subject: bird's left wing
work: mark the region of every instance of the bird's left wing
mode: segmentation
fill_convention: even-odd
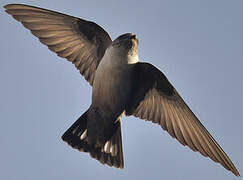
[[[219,145],[205,128],[186,104],[174,88],[167,79],[165,75],[152,65],[147,63],[136,63],[133,68],[133,92],[131,100],[126,109],[126,115],[131,115],[160,124],[163,129],[167,131],[172,137],[177,139],[181,144],[189,146],[194,151],[199,151],[202,155],[222,164],[225,168],[233,172],[238,177],[239,173],[229,158]]]
[[[80,72],[91,85],[93,84],[94,77],[96,69],[104,54],[107,47],[111,44],[112,40],[106,31],[101,27],[95,23],[71,16],[57,12],[40,8],[27,5],[17,4],[10,4],[5,6],[6,12],[13,16],[17,20],[19,21],[37,37],[43,44],[47,45],[50,50],[54,52],[59,56],[65,58],[69,61],[71,61]]]

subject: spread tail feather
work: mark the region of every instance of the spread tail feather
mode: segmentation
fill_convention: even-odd
[[[103,164],[105,164],[119,168],[123,168],[124,167],[123,154],[122,147],[121,126],[120,121],[118,127],[114,133],[109,140],[105,143],[103,147],[98,147],[93,144],[89,144],[88,139],[87,127],[88,115],[88,111],[86,111],[62,136],[62,140],[66,142],[71,146],[76,149],[77,149],[82,152],[89,152],[91,156],[99,161]]]
[[[123,156],[122,144],[121,133],[121,125],[119,125],[119,126],[114,134],[109,141],[108,140],[102,148],[93,148],[90,152],[91,157],[92,157],[98,160],[103,164],[107,164],[110,166],[116,166],[114,167],[123,169],[124,165]]]

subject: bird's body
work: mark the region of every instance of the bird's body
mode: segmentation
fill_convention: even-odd
[[[94,158],[105,164],[119,168],[123,168],[124,164],[123,159],[121,128],[121,117],[124,113],[128,116],[132,115],[139,118],[151,121],[158,124],[174,138],[176,138],[182,145],[190,147],[194,151],[199,151],[204,157],[209,157],[214,161],[219,163],[227,169],[233,172],[236,176],[240,175],[232,162],[223,150],[186,104],[179,94],[160,70],[148,63],[139,62],[138,55],[138,41],[135,35],[128,33],[122,35],[112,41],[108,33],[100,26],[92,22],[53,11],[31,6],[18,4],[10,4],[5,6],[6,12],[10,14],[32,32],[44,44],[52,51],[72,62],[92,87],[92,103],[86,112],[82,114],[78,120],[63,134],[62,139],[74,148],[84,152],[88,152]]]
[[[93,134],[89,136],[95,136],[96,132],[100,132],[99,130],[102,129],[103,124],[105,129],[104,132],[107,132],[116,121],[120,121],[120,118],[124,111],[129,99],[131,95],[131,64],[128,64],[126,61],[128,57],[126,56],[121,56],[116,48],[110,46],[106,51],[98,67],[97,68],[94,80],[92,92],[92,103],[90,107],[90,110],[96,109],[99,113],[99,118],[90,118],[89,121],[90,124],[101,124],[98,126],[99,131],[92,128],[97,126],[91,125],[89,130],[88,128],[88,133],[92,131]],[[100,134],[95,141],[100,137],[105,136]],[[98,142],[102,145],[106,142]]]
[[[92,92],[92,103],[88,111],[92,111],[92,116],[89,120],[88,124],[92,124],[87,127],[88,137],[93,137],[93,140],[88,140],[96,145],[94,146],[103,146],[113,133],[106,135],[104,135],[111,131],[109,130],[114,128],[114,133],[117,127],[113,125],[119,123],[118,126],[120,126],[120,122],[122,114],[123,114],[132,95],[133,79],[133,70],[134,64],[139,61],[137,53],[132,53],[128,51],[122,47],[118,46],[113,42],[107,49],[98,66],[95,74]],[[137,45],[137,38],[133,35],[127,32],[127,40],[131,41],[135,45]],[[95,113],[100,118],[93,118]],[[100,131],[103,127],[105,131]],[[94,124],[99,124],[99,126],[95,126]],[[106,137],[103,139],[99,137]]]
[[[98,67],[95,75],[93,87],[92,92],[92,104],[95,104],[101,108],[104,112],[109,113],[114,112],[115,116],[119,116],[125,109],[125,106],[127,103],[131,89],[130,86],[131,81],[130,75],[131,77],[131,64],[128,64],[126,61],[128,57],[119,55],[118,51],[112,47],[107,49],[107,50]]]

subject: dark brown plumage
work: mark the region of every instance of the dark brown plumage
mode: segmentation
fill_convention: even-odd
[[[158,124],[172,136],[178,140],[181,144],[186,145],[194,151],[199,151],[203,156],[211,158],[214,161],[219,163],[227,169],[233,172],[237,176],[241,176],[227,155],[193,113],[167,79],[165,75],[152,65],[147,63],[136,62],[137,48],[137,43],[135,35],[129,34],[125,34],[112,41],[107,32],[101,27],[95,23],[60,13],[44,9],[26,5],[16,4],[5,5],[6,11],[19,21],[37,37],[44,44],[52,51],[72,62],[89,83],[93,86],[98,68],[101,77],[96,78],[96,81],[100,80],[110,80],[109,76],[113,77],[112,81],[116,83],[117,88],[106,82],[112,90],[109,92],[107,87],[102,87],[102,83],[98,84],[95,92],[100,99],[104,98],[102,102],[92,97],[95,101],[105,105],[116,111],[110,112],[92,102],[90,108],[63,134],[62,139],[74,148],[85,152],[89,152],[92,157],[98,159],[101,163],[120,168],[124,166],[123,158],[120,120],[123,111],[127,116],[133,115],[142,119],[148,120]],[[123,46],[132,53],[131,63],[125,64],[121,63],[122,69],[117,68],[120,62],[115,60],[113,65],[109,58],[114,56],[114,51],[110,50],[105,58],[104,57],[108,47],[113,47],[113,41],[116,47]],[[100,96],[104,94],[109,95],[112,102],[106,102],[104,97]],[[113,74],[105,71],[106,66],[111,66],[111,70],[115,69]],[[103,61],[108,65],[100,67]],[[112,103],[117,103],[117,108],[114,108]],[[123,67],[126,73],[122,72]]]

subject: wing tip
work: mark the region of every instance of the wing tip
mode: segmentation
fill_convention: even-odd
[[[21,7],[25,6],[25,7],[29,5],[19,4],[7,4],[2,7],[5,8],[5,12],[11,15],[13,15],[11,12],[11,10],[15,10],[20,8]]]
[[[3,6],[3,8],[8,9],[9,9],[9,6],[10,8],[12,4],[7,4]]]
[[[236,176],[239,177],[241,177],[241,176],[238,170],[236,168],[230,171]]]
[[[3,6],[5,9],[14,9],[14,7],[19,6],[26,6],[28,5],[20,4],[7,4]]]

